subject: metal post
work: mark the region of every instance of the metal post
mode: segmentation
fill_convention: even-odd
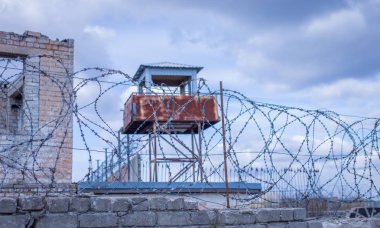
[[[121,141],[120,134],[121,128],[118,132],[118,175],[119,173],[118,181],[121,181]]]
[[[192,158],[195,159],[194,144],[194,128],[191,128],[191,146],[192,154]],[[193,178],[193,182],[197,181],[196,180],[195,169],[195,161],[192,166]]]
[[[138,163],[138,171],[137,169],[138,175],[138,182],[141,182],[142,180],[142,175],[141,170],[142,172],[141,158],[139,154],[136,154]]]
[[[105,180],[107,183],[108,171],[108,152],[106,147],[105,149]]]
[[[88,181],[92,181],[91,182],[93,181],[93,176],[92,163],[91,165],[92,162],[90,158],[89,162],[90,160],[88,171],[89,172]]]
[[[97,182],[101,181],[100,180],[100,176],[99,171],[100,171],[99,168],[100,167],[99,164],[99,160],[95,160],[97,161]]]
[[[130,182],[131,174],[130,176],[131,171],[131,167],[129,166],[131,166],[130,157],[130,138],[128,133],[127,138],[127,164],[128,162],[127,166],[128,178],[128,182]]]
[[[200,181],[203,182],[203,175],[204,177],[203,170],[203,165],[202,148],[202,132],[201,125],[202,124],[198,123],[198,128],[199,144],[199,152],[198,150],[199,156],[198,160],[199,164],[199,169],[200,177]]]
[[[152,182],[152,157],[151,158],[152,151],[152,147],[151,142],[152,144],[152,137],[150,132],[149,134],[149,164],[148,162],[149,168],[149,181]]]
[[[227,156],[225,130],[224,116],[223,97],[223,90],[222,81],[220,81],[220,96],[222,121],[222,133],[223,143],[224,161],[224,169],[225,179],[226,197],[226,204],[227,208],[230,208],[229,189],[228,188],[228,179],[227,160]]]
[[[155,182],[158,182],[158,172],[157,168],[158,170],[157,163],[157,128],[156,124],[153,125],[154,137],[153,145],[154,159],[154,174]]]
[[[114,166],[114,154],[115,150],[112,150],[111,154],[110,169],[111,169],[110,172],[111,181],[113,182],[114,180],[114,175],[113,173],[114,169],[113,164]]]

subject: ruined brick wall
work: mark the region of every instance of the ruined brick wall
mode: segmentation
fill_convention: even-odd
[[[73,81],[70,75],[73,71],[73,54],[74,42],[70,39],[60,40],[51,40],[40,33],[27,31],[22,35],[0,31],[0,57],[16,58],[23,63],[22,73],[12,82],[0,82],[4,85],[0,94],[0,111],[5,117],[0,116],[0,146],[2,165],[0,178],[5,183],[15,182],[66,183],[71,182],[72,174],[72,117],[71,110],[72,101]],[[18,145],[13,147],[9,145]]]

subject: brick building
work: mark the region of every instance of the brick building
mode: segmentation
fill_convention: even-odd
[[[73,39],[57,40],[51,40],[47,37],[37,32],[26,31],[23,35],[6,32],[0,32],[0,183],[22,182],[27,183],[41,183],[45,184],[56,183],[71,183],[72,173],[72,117],[73,81],[71,75],[73,71],[73,55],[74,43]]]

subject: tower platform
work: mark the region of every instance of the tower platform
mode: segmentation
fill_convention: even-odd
[[[206,129],[219,121],[218,110],[218,105],[215,96],[177,95],[160,95],[138,94],[132,94],[126,102],[125,104],[123,122],[123,134],[146,134],[150,132],[154,123],[158,122],[160,127],[156,130],[162,134],[174,133],[179,134],[199,133],[197,131]]]

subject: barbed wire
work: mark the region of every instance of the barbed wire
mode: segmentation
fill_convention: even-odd
[[[0,58],[0,113],[0,165],[1,177],[0,186],[16,181],[37,183],[47,189],[53,184],[66,181],[71,173],[64,170],[71,165],[72,151],[88,161],[88,166],[78,168],[87,170],[82,181],[90,182],[113,181],[126,181],[134,178],[148,189],[152,182],[199,182],[208,183],[224,181],[222,138],[221,122],[215,123],[208,119],[207,104],[219,98],[221,91],[214,89],[203,79],[198,79],[194,94],[189,94],[184,102],[178,102],[179,87],[171,88],[163,84],[144,87],[141,96],[149,115],[128,137],[123,134],[122,113],[124,102],[137,91],[138,82],[122,71],[97,67],[85,68],[74,73],[68,72],[62,62],[51,56],[35,56],[39,60],[46,58],[55,63],[58,70],[46,72],[27,58]],[[228,164],[231,169],[229,179],[247,187],[245,196],[233,196],[243,205],[252,205],[258,202],[275,202],[287,200],[296,204],[307,198],[337,197],[342,200],[378,200],[380,195],[379,150],[379,118],[374,118],[344,115],[329,110],[311,110],[254,101],[239,91],[223,89]],[[192,125],[202,129],[196,134],[183,134],[175,130],[175,123],[179,113],[192,117],[201,114],[201,121],[194,121]],[[44,89],[44,83],[56,90],[55,99],[46,98],[43,103],[37,92]],[[152,145],[154,139],[160,164],[155,169],[149,149]],[[248,183],[261,183],[261,192],[250,192]],[[41,112],[43,106],[51,106],[48,117],[43,120],[39,116],[47,114]],[[196,102],[201,104],[195,114],[187,107]],[[149,130],[141,134],[148,124],[155,126],[157,131]],[[174,192],[183,192],[185,187],[179,187]],[[173,159],[181,160],[186,162],[172,163]],[[198,197],[187,190],[189,197]],[[94,168],[97,160],[103,161]],[[220,115],[220,102],[217,106]],[[33,94],[38,98],[31,100]],[[102,154],[103,148],[109,148]],[[128,163],[135,162],[141,166]],[[199,102],[203,96],[205,101]],[[106,161],[103,156],[109,156]]]

